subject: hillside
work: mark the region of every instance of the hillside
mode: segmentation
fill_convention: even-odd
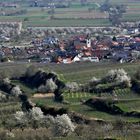
[[[108,83],[104,84],[100,83],[94,90],[98,87],[102,92],[91,92],[90,90],[84,89],[80,90],[76,88],[73,88],[69,90],[63,90],[61,94],[63,95],[64,102],[58,102],[54,101],[54,97],[52,93],[47,96],[39,93],[40,96],[32,96],[38,94],[37,88],[45,79],[43,78],[53,78],[54,82],[58,83],[56,77],[55,79],[54,71],[58,73],[58,78],[65,83],[72,82],[77,82],[86,86],[89,80],[94,76],[100,78],[105,76],[109,70],[117,69],[122,68],[126,70],[131,77],[134,75],[139,68],[139,63],[125,64],[124,65],[118,64],[103,64],[85,63],[81,63],[70,65],[60,65],[54,64],[48,65],[34,64],[34,66],[30,66],[32,76],[27,79],[23,77],[20,81],[18,77],[24,74],[29,65],[20,63],[18,64],[3,64],[0,69],[1,73],[5,72],[5,77],[8,74],[12,74],[9,76],[14,78],[11,81],[11,86],[19,85],[22,92],[26,94],[31,102],[28,103],[34,106],[40,107],[44,113],[53,115],[67,113],[75,124],[77,124],[76,134],[73,133],[71,136],[72,139],[81,139],[87,137],[104,138],[109,136],[113,138],[118,138],[122,139],[125,137],[129,140],[133,139],[132,138],[137,140],[139,136],[139,126],[140,118],[139,120],[140,102],[140,95],[134,92],[132,88],[115,85],[115,89],[113,89],[113,93],[105,91],[112,86],[112,83]],[[18,111],[22,111],[23,105],[21,109],[21,101],[16,98],[9,96],[10,98],[4,102],[3,101],[0,103],[1,109],[1,126],[5,128],[0,131],[0,136],[6,131],[14,127],[12,123],[4,124],[5,121]],[[46,131],[50,133],[49,129],[39,127],[38,125],[32,126],[38,128],[37,130],[28,128],[28,126],[24,126],[24,131],[21,132],[20,128],[11,131],[16,137],[17,139],[22,138],[26,133],[26,137],[29,138],[29,134],[31,131],[32,137],[41,137],[40,132],[45,137],[52,137],[52,134],[45,134]],[[96,124],[98,127],[98,131],[96,136],[93,132],[97,130],[95,127],[92,131],[91,128],[92,124]],[[81,129],[84,131],[89,130],[88,135],[83,135],[79,129]],[[36,71],[39,67],[45,70],[37,74]],[[11,94],[12,93],[8,91],[11,89],[7,90],[1,86],[0,89]],[[123,130],[120,134],[117,129],[117,125],[119,128],[122,124],[122,128],[119,130]],[[68,135],[65,139],[71,139]],[[108,135],[105,133],[108,129]],[[16,75],[17,79],[14,79]],[[37,132],[37,135],[33,134]],[[101,131],[103,131],[101,136]],[[43,77],[40,75],[44,75]],[[25,102],[22,98],[23,102]],[[105,127],[103,130],[103,126]],[[60,92],[59,90],[56,91]]]

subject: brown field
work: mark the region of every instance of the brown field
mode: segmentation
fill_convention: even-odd
[[[53,98],[54,96],[54,94],[52,93],[42,94],[44,93],[37,93],[33,95],[33,98]]]

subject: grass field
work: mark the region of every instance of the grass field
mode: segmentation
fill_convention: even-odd
[[[140,101],[138,100],[139,101],[134,101],[122,103],[117,104],[120,108],[124,110],[129,112],[130,111],[136,111],[140,112]]]
[[[82,83],[87,81],[94,77],[94,76],[98,78],[102,76],[107,73],[107,71],[111,70],[112,69],[124,68],[130,75],[134,74],[139,68],[139,63],[135,63],[129,64],[131,63],[121,64],[117,63],[115,64],[99,63],[74,63],[70,65],[61,64],[63,65],[46,65],[46,70],[55,71],[59,74],[61,75],[62,74],[65,81],[74,81]]]
[[[134,63],[126,63],[122,64],[118,63],[101,63],[103,62],[97,63],[89,63],[91,62],[86,63],[80,62],[82,63],[74,63],[69,65],[65,64],[52,64],[26,63],[7,63],[1,64],[0,69],[0,73],[2,73],[2,75],[13,76],[11,75],[18,76],[26,71],[26,68],[32,65],[33,65],[37,68],[39,67],[44,69],[45,71],[54,72],[58,73],[59,77],[64,81],[66,82],[68,81],[72,82],[73,81],[80,83],[84,83],[88,81],[93,77],[97,77],[98,78],[102,76],[107,73],[107,71],[111,70],[112,69],[117,69],[121,68],[125,69],[128,73],[129,75],[133,75],[140,67],[140,62]],[[6,68],[6,72],[5,70]],[[16,70],[16,74],[15,72]]]
[[[38,20],[34,21],[36,22],[32,21],[29,21],[25,23],[25,26],[34,26],[41,27],[39,26],[43,27],[41,26],[50,27],[70,27],[68,26],[73,27],[82,27],[80,26],[84,27],[83,26],[87,27],[88,25],[89,27],[96,26],[94,27],[98,26],[96,27],[101,26],[108,26],[110,25],[109,21],[105,19],[100,19],[102,20],[98,19],[99,20],[93,19],[86,19],[88,20],[80,19],[72,20],[74,19],[63,20],[65,19],[59,20],[47,20],[43,19],[41,20],[36,21]]]

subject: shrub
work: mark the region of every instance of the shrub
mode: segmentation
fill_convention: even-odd
[[[116,70],[110,70],[106,76],[102,79],[102,82],[109,83],[107,82],[112,83],[113,82],[117,84],[122,83],[126,85],[127,87],[131,87],[131,80],[129,76],[127,74],[124,69],[120,69]]]
[[[6,95],[5,95],[0,92],[0,101],[2,101],[6,100]]]
[[[14,133],[10,132],[7,132],[6,134],[9,139],[12,138],[16,137],[15,136]]]
[[[56,136],[66,136],[73,132],[75,129],[75,127],[71,120],[68,116],[67,114],[59,115],[58,115],[55,117],[48,115],[47,116],[43,115],[43,113],[40,108],[36,107],[33,108],[33,109],[28,112],[19,111],[14,115],[15,117],[15,119],[18,125],[21,125],[21,127],[25,126],[29,124],[33,127],[36,125],[38,126],[40,123],[43,127],[43,125],[46,127],[50,127],[52,131],[52,133]]]
[[[140,93],[140,81],[136,79],[133,79],[132,84],[132,88],[136,93]]]
[[[1,133],[0,131],[0,140],[6,140],[7,138],[7,136],[6,131],[2,131]]]
[[[71,92],[75,92],[79,90],[79,85],[75,82],[69,82],[67,83],[66,84],[66,89],[70,91]]]
[[[140,93],[140,70],[138,70],[135,74],[132,79],[132,88],[135,92]]]
[[[89,85],[92,86],[97,86],[95,85],[100,84],[101,81],[102,80],[95,77],[94,77],[89,81]]]
[[[49,128],[50,127],[51,127],[54,122],[55,118],[53,116],[49,115],[46,116],[45,115],[43,120],[45,125],[45,127]]]
[[[29,21],[29,18],[27,17],[22,20],[26,21]]]
[[[137,80],[140,80],[140,70],[138,70],[134,76]]]
[[[33,107],[29,112],[17,111],[15,115],[15,119],[20,123],[22,123],[34,121],[39,121],[45,117],[43,113],[39,107]]]
[[[7,57],[5,57],[1,59],[1,62],[8,62],[9,60],[9,58]]]
[[[39,92],[46,93],[46,92],[49,93],[49,92],[52,93],[57,89],[57,85],[55,83],[52,79],[53,78],[47,80],[45,85],[41,85],[38,89]]]
[[[22,111],[17,111],[15,115],[14,113],[14,116],[18,124],[26,124],[28,121],[27,114]]]
[[[17,84],[16,86],[12,88],[11,93],[13,95],[18,97],[18,96],[22,94],[22,92],[19,86]]]
[[[36,107],[33,107],[32,110],[31,110],[28,112],[19,111],[15,113],[17,114],[13,115],[15,116],[15,119],[18,125],[20,125],[22,128],[26,126],[30,126],[29,125],[33,127],[33,128],[37,128],[41,125],[40,124],[42,125],[43,120],[44,116],[43,113],[40,108]]]
[[[27,77],[30,77],[34,75],[35,75],[35,73],[39,70],[35,67],[37,66],[32,65],[28,67],[25,73],[26,78]]]
[[[3,83],[6,84],[10,84],[11,82],[9,78],[5,78],[4,80],[3,78]]]
[[[67,114],[64,114],[60,116],[59,115],[55,118],[53,128],[52,126],[53,130],[52,128],[53,131],[53,134],[56,136],[67,136],[68,135],[75,130],[75,127],[71,120],[68,116]]]
[[[40,120],[44,118],[44,117],[43,113],[39,107],[33,107],[31,111],[30,111],[28,115],[30,119],[35,120]]]
[[[8,77],[9,77],[9,73],[6,72],[8,71],[0,71],[0,80],[2,80]]]

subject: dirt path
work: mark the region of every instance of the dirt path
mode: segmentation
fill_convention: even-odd
[[[35,95],[34,93],[33,98],[49,98],[54,97],[54,94],[52,93],[42,94],[44,93],[38,93],[36,94]]]

